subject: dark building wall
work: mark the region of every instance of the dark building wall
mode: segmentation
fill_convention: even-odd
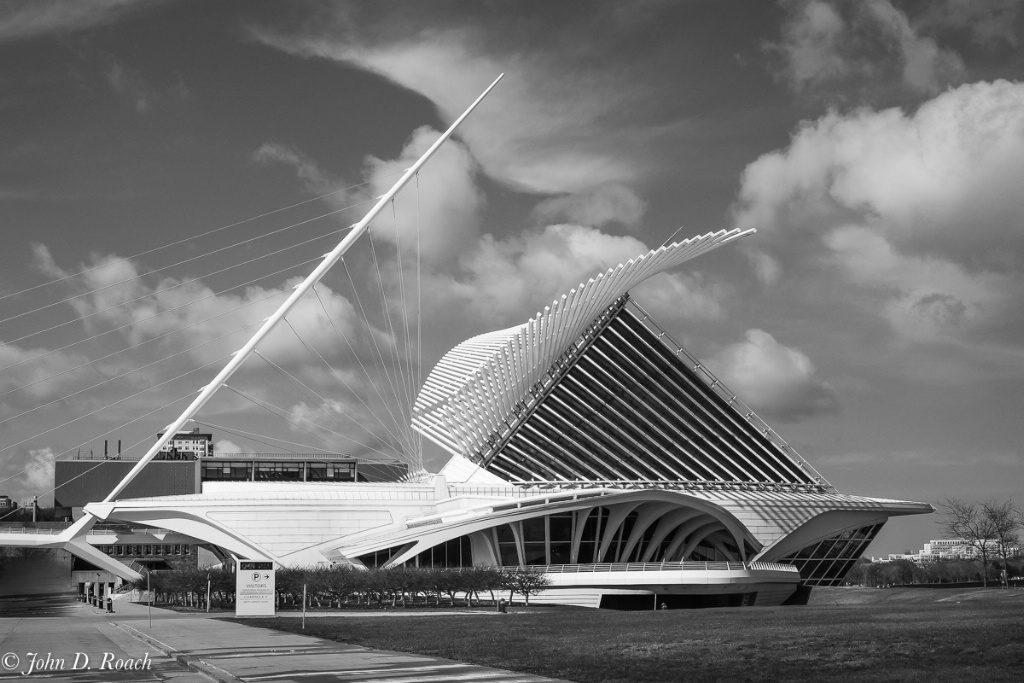
[[[122,480],[136,463],[132,461],[114,461],[81,460],[77,461],[56,461],[54,476],[55,480],[54,505],[58,508],[68,508],[83,507],[89,503],[103,500],[114,487]],[[198,493],[198,460],[170,461],[154,460],[148,464],[117,498],[123,499]]]
[[[101,501],[127,474],[136,463],[132,461],[103,460],[71,460],[55,462],[55,478],[54,507],[60,509],[81,508],[91,502]],[[152,460],[117,498],[124,499],[198,493],[200,489],[200,469],[203,463],[218,467],[238,459],[224,458],[209,458],[201,460]],[[356,466],[356,481],[380,482],[395,481],[409,473],[405,464],[381,464],[360,462]],[[251,468],[257,464],[272,465],[271,461],[237,460]],[[302,461],[280,461],[285,464],[302,467]]]
[[[404,464],[382,464],[376,463],[360,462],[357,466],[357,480],[367,482],[389,482],[398,481],[408,474],[408,466]]]

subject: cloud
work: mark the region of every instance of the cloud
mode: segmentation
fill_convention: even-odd
[[[225,357],[256,331],[255,325],[275,311],[302,277],[287,278],[279,287],[246,286],[237,293],[218,293],[198,279],[152,278],[142,276],[136,262],[114,255],[94,256],[91,263],[80,268],[85,275],[67,280],[74,296],[68,302],[82,320],[90,336],[111,330],[133,346],[153,339],[155,348],[166,354],[185,351],[194,362],[205,363]],[[321,299],[309,294],[298,302],[286,318],[304,340],[322,353],[342,353],[334,327],[356,347],[360,343],[359,328],[361,318],[347,299],[322,283],[316,287]],[[280,325],[261,344],[258,351],[278,364],[292,364],[307,361],[309,354],[286,325]],[[69,273],[54,262],[45,246],[35,245],[36,267],[54,278],[67,278]],[[387,335],[371,330],[378,342],[387,343]],[[182,330],[180,335],[164,336]]]
[[[874,0],[865,4],[865,9],[878,23],[884,34],[896,41],[903,58],[902,74],[904,82],[917,92],[932,94],[939,92],[945,85],[961,80],[966,70],[962,60],[956,53],[940,48],[934,39],[919,36],[904,13],[897,9],[887,0]]]
[[[550,222],[558,220],[588,225],[594,227],[602,227],[612,224],[618,224],[630,228],[638,227],[646,209],[645,202],[630,188],[614,184],[597,187],[589,191],[552,198],[539,203],[534,209],[533,215],[541,221]]]
[[[1018,43],[1017,33],[1023,3],[1019,0],[986,0],[982,3],[975,0],[945,0],[940,2],[928,2],[923,9],[922,24],[940,30],[966,30],[977,44],[992,50],[1005,44],[1014,48]]]
[[[848,58],[840,54],[842,42],[848,29],[847,24],[836,9],[826,2],[813,1],[802,3],[788,3],[789,16],[782,29],[783,41],[769,46],[784,57],[784,77],[795,90],[800,90],[834,80],[847,78],[858,66]]]
[[[54,485],[54,454],[52,448],[40,448],[38,449],[17,449],[12,453],[8,451],[0,461],[0,483],[6,495],[19,502],[25,502],[33,496],[39,495],[41,504],[45,504],[44,499],[51,499],[51,491]]]
[[[241,447],[229,440],[225,439],[221,439],[215,442],[214,451],[216,454],[222,456],[224,455],[244,453]]]
[[[431,157],[429,170],[413,181],[394,199],[394,209],[378,217],[371,228],[371,235],[401,246],[406,252],[414,252],[418,244],[423,259],[430,264],[445,265],[478,239],[485,198],[476,183],[476,164],[464,145],[450,140]],[[395,160],[368,159],[365,172],[373,196],[385,194],[397,180],[399,174],[409,167],[436,141],[441,133],[422,126],[414,132],[403,148],[401,155]]]
[[[565,23],[540,22],[536,13],[505,11],[501,7],[482,5],[462,6],[439,28],[435,12],[415,3],[399,16],[373,4],[324,6],[313,19],[298,24],[250,25],[251,39],[296,56],[329,60],[369,71],[430,100],[445,121],[453,121],[500,72],[505,78],[460,128],[458,135],[487,176],[515,190],[540,194],[587,195],[602,187],[617,186],[631,189],[668,169],[664,150],[700,127],[696,121],[683,119],[674,101],[668,109],[662,82],[636,77],[638,71],[663,69],[666,55],[659,50],[640,48],[673,8],[671,4],[651,3],[624,11],[614,3],[599,3]],[[616,59],[617,47],[630,50],[636,66],[628,70]],[[563,214],[559,220],[587,222],[576,216]]]
[[[0,342],[0,407],[4,407],[5,418],[16,410],[19,412],[64,396],[69,392],[71,387],[81,383],[83,379],[97,377],[96,373],[88,368],[76,369],[88,361],[80,354],[65,352],[52,352],[44,348],[33,347],[25,348],[17,345]]]
[[[608,235],[587,226],[560,224],[526,231],[522,234],[504,239],[485,234],[474,247],[462,254],[455,273],[432,272],[423,292],[437,308],[455,305],[469,317],[489,322],[494,326],[521,322],[558,296],[577,286],[581,281],[628,259],[649,251],[645,244],[633,237]]]
[[[417,241],[416,228],[422,248],[422,298],[424,315],[431,321],[445,320],[448,328],[469,325],[471,329],[492,329],[522,322],[545,305],[595,275],[651,249],[637,237],[607,234],[596,225],[636,223],[642,215],[645,203],[627,187],[608,184],[583,193],[560,196],[540,203],[532,216],[542,221],[570,215],[586,221],[560,222],[529,228],[517,235],[502,237],[483,232],[484,197],[479,185],[478,168],[466,147],[451,140],[430,160],[429,172],[421,175],[418,191],[410,186],[396,198],[396,209],[377,217],[370,235],[402,248],[408,257]],[[660,275],[638,288],[644,302],[657,312],[679,319],[710,319],[722,316],[721,300],[726,296],[726,289],[694,273]],[[364,174],[370,188],[332,196],[329,201],[340,206],[383,194],[439,134],[425,127],[416,130],[396,160],[367,159]],[[310,192],[321,193],[342,183],[326,174],[313,159],[293,148],[268,144],[260,148],[255,159],[283,163],[296,170]],[[400,317],[399,267],[395,251],[377,252],[392,312]],[[402,265],[406,282],[415,281],[415,261],[406,257]],[[375,280],[376,272],[369,270],[365,277]]]
[[[571,84],[524,54],[511,59],[514,64],[499,87],[462,126],[460,134],[489,176],[519,189],[537,192],[573,192],[608,183],[627,183],[635,179],[638,171],[630,161],[578,142],[584,139],[593,140],[596,123],[621,99],[598,83]],[[343,36],[332,30],[291,36],[267,29],[253,29],[254,37],[265,44],[305,57],[319,57],[360,66],[430,98],[448,120],[453,120],[507,65],[475,48],[475,38],[457,30],[444,32],[426,31],[414,41],[366,45],[358,35]],[[565,88],[573,92],[571,100],[565,96]]]
[[[721,319],[725,314],[724,303],[731,295],[730,288],[710,280],[700,272],[672,272],[659,274],[636,287],[631,293],[664,327],[670,324]]]
[[[32,2],[6,3],[0,7],[0,42],[22,40],[46,35],[70,33],[113,23],[132,11],[157,4],[154,0],[95,0],[68,3],[59,0],[33,0]]]
[[[832,252],[837,267],[853,282],[882,296],[881,312],[895,331],[904,339],[925,342],[946,338],[955,338],[974,327],[981,325],[991,316],[1010,314],[1022,291],[1022,287],[1009,276],[988,272],[972,273],[946,259],[900,255],[885,238],[867,229],[859,227],[837,228],[825,236],[823,242]]]
[[[744,341],[725,347],[707,362],[723,383],[756,411],[788,420],[792,420],[835,411],[837,406],[834,392],[828,383],[820,379],[810,359],[803,352],[781,345],[771,334],[759,329],[751,329],[746,332]]]
[[[357,395],[331,397],[318,403],[300,402],[290,407],[289,416],[292,432],[299,438],[308,438],[312,434],[336,452],[376,462],[401,460],[413,466],[419,466],[414,454],[416,438],[411,428],[411,416],[409,412],[413,398],[404,394],[400,400],[403,408],[399,408],[397,403],[387,407],[381,393],[376,391],[362,391]],[[377,387],[387,393],[388,386]],[[402,382],[402,377],[395,376],[395,381]]]
[[[371,225],[371,237],[402,248],[404,254],[420,248],[421,258],[429,264],[448,265],[479,236],[480,215],[486,200],[476,184],[476,165],[464,146],[457,141],[450,140],[431,156],[429,171],[412,180]],[[266,164],[280,164],[293,169],[310,194],[319,195],[331,193],[326,199],[337,210],[362,203],[368,209],[376,198],[386,193],[406,170],[436,141],[440,133],[428,127],[422,127],[413,132],[397,159],[384,160],[371,156],[365,160],[362,183],[354,185],[329,173],[307,154],[291,146],[275,143],[264,143],[253,155],[254,162]],[[338,191],[350,185],[352,190]]]
[[[768,53],[781,61],[775,75],[796,91],[819,91],[823,94],[840,97],[854,87],[865,93],[880,90],[885,82],[901,83],[913,92],[928,95],[935,94],[949,84],[962,81],[967,73],[961,57],[951,50],[940,47],[934,38],[922,35],[904,12],[893,6],[889,0],[871,0],[855,3],[845,3],[826,0],[781,0],[787,12],[780,42],[765,45]]]
[[[1017,179],[1024,176],[1024,84],[1001,81],[965,85],[937,96],[909,115],[898,109],[834,112],[800,126],[787,149],[764,155],[745,168],[735,214],[736,225],[762,229],[757,259],[769,259],[779,268],[763,273],[766,283],[817,262],[820,277],[832,277],[837,271],[866,294],[862,302],[879,310],[900,333],[915,339],[953,339],[971,333],[1001,335],[1005,342],[1024,327],[1024,318],[1014,305],[1024,288],[1019,266],[1024,262],[1024,198]]]
[[[307,191],[318,195],[330,190],[338,181],[329,177],[312,158],[300,150],[288,145],[268,142],[260,146],[253,154],[252,158],[254,162],[265,165],[276,164],[282,165],[292,169],[298,178],[305,183]]]

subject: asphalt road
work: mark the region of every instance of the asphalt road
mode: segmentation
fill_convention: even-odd
[[[179,683],[211,683],[208,678],[188,670],[155,648],[146,645],[116,627],[109,617],[66,596],[0,598],[0,681],[29,681],[38,679],[53,683],[118,683],[164,681]]]

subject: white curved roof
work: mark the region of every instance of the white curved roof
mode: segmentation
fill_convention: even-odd
[[[429,374],[413,407],[413,427],[453,454],[470,455],[493,434],[501,431],[507,418],[555,362],[601,313],[631,289],[652,276],[755,231],[735,229],[710,233],[660,247],[599,274],[561,297],[523,324],[507,329],[483,334],[461,343],[446,354]]]

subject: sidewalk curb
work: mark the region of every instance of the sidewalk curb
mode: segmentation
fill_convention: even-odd
[[[110,622],[122,631],[136,639],[160,651],[166,656],[174,660],[182,667],[205,676],[219,683],[245,683],[228,672],[197,657],[185,654],[147,634],[126,624],[115,622]]]

